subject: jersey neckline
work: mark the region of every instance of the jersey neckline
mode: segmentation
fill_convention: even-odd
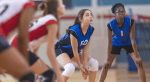
[[[81,24],[79,24],[79,27],[83,37],[87,37],[86,36],[88,32],[89,28],[89,26],[86,33],[84,36],[82,29],[81,28]]]
[[[124,16],[124,21],[121,27],[118,26],[118,22],[117,21],[115,17],[115,21],[117,25],[119,28],[120,29],[122,29],[125,23],[125,18]]]

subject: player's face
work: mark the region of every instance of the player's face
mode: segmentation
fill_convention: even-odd
[[[64,5],[62,0],[57,0],[59,1],[58,12],[58,13],[60,17],[64,15],[65,13],[65,5]]]
[[[79,21],[83,22],[81,23],[92,24],[93,20],[93,15],[91,11],[87,10],[86,10],[84,14],[82,19]]]
[[[125,9],[122,7],[118,7],[115,13],[117,18],[120,18],[121,19],[125,17]]]

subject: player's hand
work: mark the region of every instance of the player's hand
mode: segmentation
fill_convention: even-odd
[[[0,74],[2,74],[5,78],[6,76],[3,69],[1,67],[0,69]]]
[[[85,73],[87,74],[84,74],[84,78],[86,81],[88,74],[89,76],[89,71],[87,67],[84,67]]]
[[[89,75],[88,65],[85,63],[83,63],[83,67],[87,75]]]
[[[87,73],[84,71],[86,70],[81,67],[80,70],[84,79],[86,80],[87,78]]]
[[[139,57],[135,59],[136,64],[140,65],[138,66],[140,67],[144,66],[142,64],[142,59]]]
[[[110,61],[107,61],[104,66],[104,70],[108,70],[110,67]]]
[[[83,67],[87,75],[89,75],[88,65],[87,64],[83,64]]]
[[[89,71],[87,67],[84,68],[84,69],[87,75],[89,75]]]

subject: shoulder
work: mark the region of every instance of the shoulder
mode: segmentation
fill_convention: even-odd
[[[110,23],[109,24],[108,22],[107,27],[110,27]]]
[[[125,19],[132,19],[130,17],[126,17],[125,15]]]
[[[114,23],[115,25],[116,18],[112,19],[107,25],[110,24],[111,27]]]
[[[113,24],[117,24],[114,22],[116,22],[116,18],[114,18],[114,19],[110,21],[107,25],[107,27],[112,29],[114,27],[111,27],[115,25]]]
[[[51,14],[49,14],[39,19],[41,21],[45,23],[46,25],[46,26],[50,24],[58,24],[57,19]]]
[[[41,19],[49,21],[49,20],[53,20],[57,21],[57,20],[54,15],[50,14],[43,16]]]
[[[125,17],[126,20],[131,21],[131,18],[129,17]]]
[[[72,26],[69,30],[69,34],[72,34],[77,40],[78,38],[78,36],[79,24]]]
[[[79,28],[79,24],[73,26],[68,30],[72,30],[77,31]]]
[[[79,28],[79,24],[73,26],[68,30],[71,31],[72,31],[76,33],[77,35]]]
[[[127,17],[125,17],[126,20],[130,22],[130,26],[132,26],[134,22],[134,19]]]
[[[30,8],[28,7],[33,7],[37,8],[37,4],[34,2],[30,0],[20,0],[22,1],[26,1],[26,3],[24,5],[23,9]]]
[[[109,22],[110,24],[115,22],[116,20],[116,18],[113,19]]]
[[[112,28],[109,22],[107,25],[107,26],[110,31],[112,31]]]

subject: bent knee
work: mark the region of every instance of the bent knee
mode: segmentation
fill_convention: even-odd
[[[75,70],[75,66],[71,63],[69,63],[65,65],[64,68],[64,72],[61,74],[68,77],[73,75],[71,74],[73,74]]]
[[[141,59],[136,59],[135,64],[136,62],[137,67],[139,68],[143,67],[143,63]]]
[[[98,68],[99,64],[97,60],[92,58],[88,61],[89,70],[92,71],[98,71]]]

